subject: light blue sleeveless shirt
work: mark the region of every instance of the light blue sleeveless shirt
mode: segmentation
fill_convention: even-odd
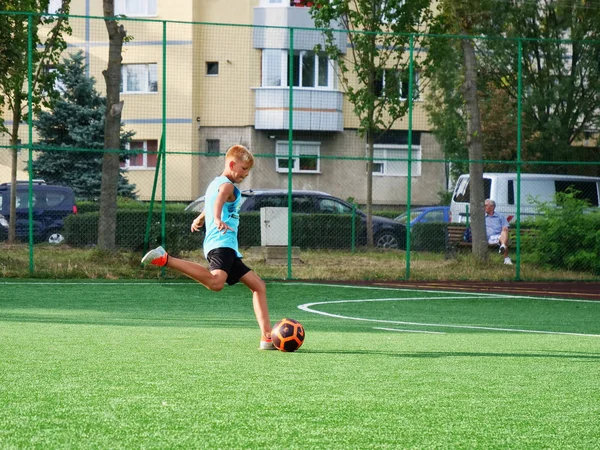
[[[205,219],[206,233],[203,245],[204,253],[206,257],[210,251],[217,248],[232,248],[236,253],[238,257],[242,257],[238,249],[239,210],[241,206],[241,191],[234,185],[235,200],[232,202],[225,202],[222,209],[221,217],[221,221],[228,225],[233,230],[227,230],[224,234],[216,229],[214,218],[214,207],[220,186],[227,183],[233,184],[226,176],[219,176],[214,179],[207,188],[205,196]]]

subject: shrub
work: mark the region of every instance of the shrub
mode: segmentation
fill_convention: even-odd
[[[166,244],[169,252],[175,256],[184,250],[190,250],[202,248],[203,233],[190,233],[190,225],[197,213],[179,211],[179,212],[167,212],[165,227]],[[118,248],[136,251],[142,251],[148,218],[148,212],[144,210],[137,211],[133,210],[119,210],[117,214],[116,244]],[[99,213],[94,212],[85,214],[70,215],[65,220],[65,239],[67,244],[75,247],[96,246],[98,239],[98,227]],[[161,212],[155,212],[152,216],[149,238],[150,246],[161,245]]]
[[[304,248],[313,248],[350,249],[352,244],[352,221],[350,215],[294,214],[292,221],[292,245]],[[174,257],[182,251],[202,248],[204,233],[190,233],[190,226],[197,213],[181,211],[167,211],[166,216],[166,248]],[[116,244],[118,248],[142,252],[149,211],[144,210],[118,210],[117,215],[117,227]],[[98,239],[98,211],[85,214],[69,215],[65,221],[65,235],[66,243],[74,247],[96,246]],[[261,245],[260,213],[241,213],[238,241],[241,248]],[[153,212],[149,239],[150,247],[161,244],[161,212]],[[356,235],[359,236],[362,231],[362,224],[360,218],[356,216]]]
[[[536,220],[536,228],[538,228],[535,238],[528,242],[538,263],[554,268],[559,268],[582,271],[587,271],[600,275],[600,213],[588,213],[590,207],[586,201],[576,198],[576,192],[571,190],[565,193],[557,193],[555,197],[555,204],[537,203],[537,207],[542,216]]]
[[[149,211],[150,202],[143,202],[133,199],[120,197],[117,201],[117,206],[118,210],[136,210]],[[100,205],[99,201],[77,201],[77,209],[80,214],[84,214],[92,212],[99,212]],[[179,203],[166,203],[166,211],[183,211],[187,204]],[[160,202],[155,202],[153,209],[153,212],[160,212],[162,206]]]
[[[328,214],[294,214],[292,218],[292,246],[315,249],[321,248],[340,249],[349,249],[352,245],[352,223],[350,215]],[[239,247],[261,246],[260,213],[253,212],[240,214],[240,225],[238,235]],[[360,218],[356,216],[356,235],[358,236],[361,231],[362,224]]]
[[[417,251],[445,252],[446,247],[447,225],[448,224],[440,222],[433,222],[429,223],[417,223],[413,225],[411,233],[411,249]]]

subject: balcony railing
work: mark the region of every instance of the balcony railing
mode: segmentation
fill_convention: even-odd
[[[343,96],[341,92],[329,90],[308,89],[296,88],[293,94],[294,103],[293,118],[293,130],[327,131],[343,131],[343,116],[342,112]],[[289,129],[289,89],[280,87],[263,87],[255,89],[255,128],[267,130]]]

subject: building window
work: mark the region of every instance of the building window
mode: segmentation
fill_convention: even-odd
[[[375,79],[375,94],[379,97],[395,98],[404,101],[407,99],[409,90],[408,71],[400,71],[393,69],[382,69],[377,71]],[[418,72],[414,72],[413,93],[413,100],[419,100],[420,96],[419,91],[419,76]]]
[[[214,76],[218,75],[219,71],[219,63],[217,62],[206,62],[206,75],[213,76]]]
[[[298,142],[292,142],[292,172],[301,173],[320,173],[320,142]],[[276,146],[276,168],[277,172],[288,172],[289,162],[289,154],[288,141],[277,141]]]
[[[288,51],[277,49],[263,49],[262,68],[262,87],[272,87],[289,86],[291,80],[294,87],[298,87],[330,90],[334,88],[334,78],[333,63],[329,59],[325,53],[316,53],[312,51],[298,51],[294,52],[294,73],[290,80],[288,76]]]
[[[134,140],[129,142],[126,147],[127,150],[136,153],[128,153],[126,160],[121,165],[121,167],[131,170],[155,168],[157,163],[158,149],[158,140],[150,140],[136,141]]]
[[[157,84],[157,63],[152,63],[150,64],[123,64],[121,71],[121,93],[152,93],[158,91]]]
[[[218,139],[206,139],[206,151],[207,153],[212,155],[216,155],[220,154],[220,140]]]
[[[157,16],[157,0],[115,0],[114,7],[115,5],[115,15],[123,15],[132,17]]]
[[[408,176],[408,145],[375,144],[374,150],[373,171],[373,175],[388,176]],[[421,176],[421,147],[412,145],[412,160],[411,177]]]

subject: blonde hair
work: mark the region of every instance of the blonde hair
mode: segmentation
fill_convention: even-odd
[[[233,159],[248,164],[251,168],[254,164],[254,158],[251,152],[245,147],[241,145],[234,145],[228,149],[226,155],[226,159]]]

